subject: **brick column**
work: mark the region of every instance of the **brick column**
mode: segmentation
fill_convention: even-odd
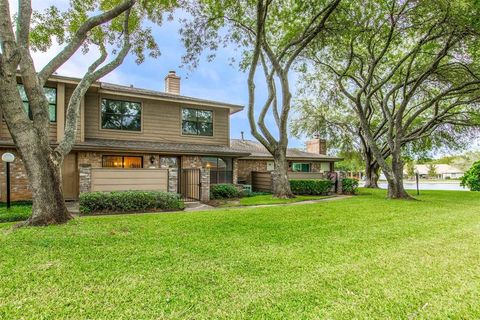
[[[168,171],[168,192],[178,193],[178,169],[176,168],[169,168]]]
[[[91,165],[89,164],[80,164],[79,167],[79,189],[80,193],[90,192],[91,190]]]
[[[342,179],[345,178],[345,172],[341,171],[337,171],[337,178],[338,182],[337,185],[337,194],[341,194],[343,193],[342,189]]]
[[[232,179],[232,183],[236,185],[237,183],[238,185],[238,159],[233,159]]]
[[[200,171],[201,192],[201,199],[199,199],[203,202],[206,202],[210,200],[210,169],[206,168],[201,168]]]

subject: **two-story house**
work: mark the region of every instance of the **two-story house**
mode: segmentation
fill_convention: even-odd
[[[82,101],[75,145],[69,155],[65,159],[62,172],[65,199],[77,199],[80,192],[93,191],[137,190],[162,190],[182,193],[187,198],[199,199],[206,193],[201,190],[215,183],[237,183],[239,175],[242,183],[249,183],[250,171],[273,171],[271,157],[265,149],[257,143],[230,139],[230,115],[243,110],[243,106],[227,103],[194,98],[180,95],[180,78],[171,70],[165,78],[165,92],[141,89],[134,87],[98,82],[91,86]],[[45,89],[50,102],[50,139],[53,147],[63,138],[66,109],[70,97],[80,79],[54,75],[47,83]],[[293,171],[309,171],[313,172],[333,170],[333,163],[338,159],[325,156],[320,149],[309,153],[289,148],[288,155]],[[11,168],[11,188],[13,200],[25,200],[31,197],[28,181],[21,160],[17,158]],[[4,120],[0,124],[0,154],[7,152],[17,153]],[[2,162],[0,170],[0,199],[5,202],[5,175]],[[20,82],[18,88],[24,100],[25,112],[29,114],[28,100]]]

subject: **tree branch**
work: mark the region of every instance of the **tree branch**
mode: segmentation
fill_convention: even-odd
[[[113,19],[132,7],[136,2],[136,0],[124,0],[124,1],[110,10],[89,18],[85,21],[75,33],[70,42],[39,72],[38,76],[41,84],[43,85],[52,74],[72,56],[83,43],[92,29],[104,23]]]
[[[66,114],[65,134],[63,138],[55,149],[55,153],[59,160],[69,153],[74,144],[77,127],[77,120],[79,115],[81,100],[91,85],[91,84],[112,71],[120,65],[127,55],[131,48],[129,28],[130,9],[127,9],[125,13],[125,18],[123,30],[123,35],[124,39],[122,48],[115,58],[112,61],[100,68],[98,67],[106,60],[107,54],[105,47],[101,44],[101,55],[89,68],[86,74],[75,89],[69,101]]]

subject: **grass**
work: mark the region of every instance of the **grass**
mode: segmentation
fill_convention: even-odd
[[[0,224],[0,319],[20,319],[92,318],[99,319],[345,319],[476,319],[480,318],[480,193],[447,191],[424,191],[417,201],[387,201],[384,191],[361,191],[361,195],[347,199],[284,207],[239,208],[190,213],[153,214],[118,216],[83,217],[61,226],[12,230],[12,223]]]
[[[284,204],[298,202],[312,200],[316,200],[330,197],[332,196],[320,196],[298,195],[294,198],[284,199],[280,199],[276,198],[269,194],[270,195],[260,195],[249,197],[240,198],[237,205],[244,206],[260,205],[277,204]],[[227,204],[228,206],[233,204]]]
[[[0,223],[5,222],[24,221],[30,217],[32,211],[32,207],[31,203],[27,202],[12,202],[10,209],[6,209],[6,203],[0,203]]]

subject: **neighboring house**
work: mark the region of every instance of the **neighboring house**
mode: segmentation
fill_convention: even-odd
[[[429,176],[430,164],[420,164],[414,166],[417,173],[418,171],[420,178],[426,178],[449,179],[457,179],[463,176],[464,172],[457,168],[447,164],[433,164],[436,173],[436,177]]]
[[[249,175],[248,170],[272,170],[271,156],[262,149],[254,150],[250,147],[244,148],[244,143],[237,140],[230,141],[230,115],[243,110],[243,106],[227,103],[194,98],[180,95],[180,78],[171,70],[165,78],[165,92],[149,90],[101,82],[93,83],[82,100],[75,144],[70,154],[66,156],[62,170],[64,195],[66,199],[76,200],[81,192],[125,190],[162,190],[181,193],[186,199],[208,200],[210,184],[223,183],[238,183],[237,172],[245,179]],[[63,138],[66,109],[69,99],[80,79],[55,75],[47,82],[45,90],[50,101],[50,139],[53,147]],[[0,155],[6,152],[13,152],[18,157],[11,165],[11,180],[12,200],[29,200],[31,196],[26,173],[5,123],[0,121]],[[288,155],[292,170],[307,171],[324,171],[333,170],[333,163],[336,159],[324,155],[325,151],[312,153],[290,149]],[[0,163],[0,199],[5,202],[5,169]],[[24,100],[25,111],[29,114],[28,100],[20,83],[19,90]]]
[[[327,156],[326,140],[321,139],[307,141],[306,147],[307,151],[291,148],[287,149],[287,156],[289,171],[294,172],[299,172],[322,173],[334,171],[334,163],[343,159],[340,158]],[[239,183],[245,183],[249,184],[253,181],[251,173],[255,171],[262,172],[274,170],[274,164],[272,156],[262,144],[256,141],[241,139],[231,139],[231,148],[239,152],[250,153],[250,156],[242,157],[237,160],[238,164],[238,179]]]

